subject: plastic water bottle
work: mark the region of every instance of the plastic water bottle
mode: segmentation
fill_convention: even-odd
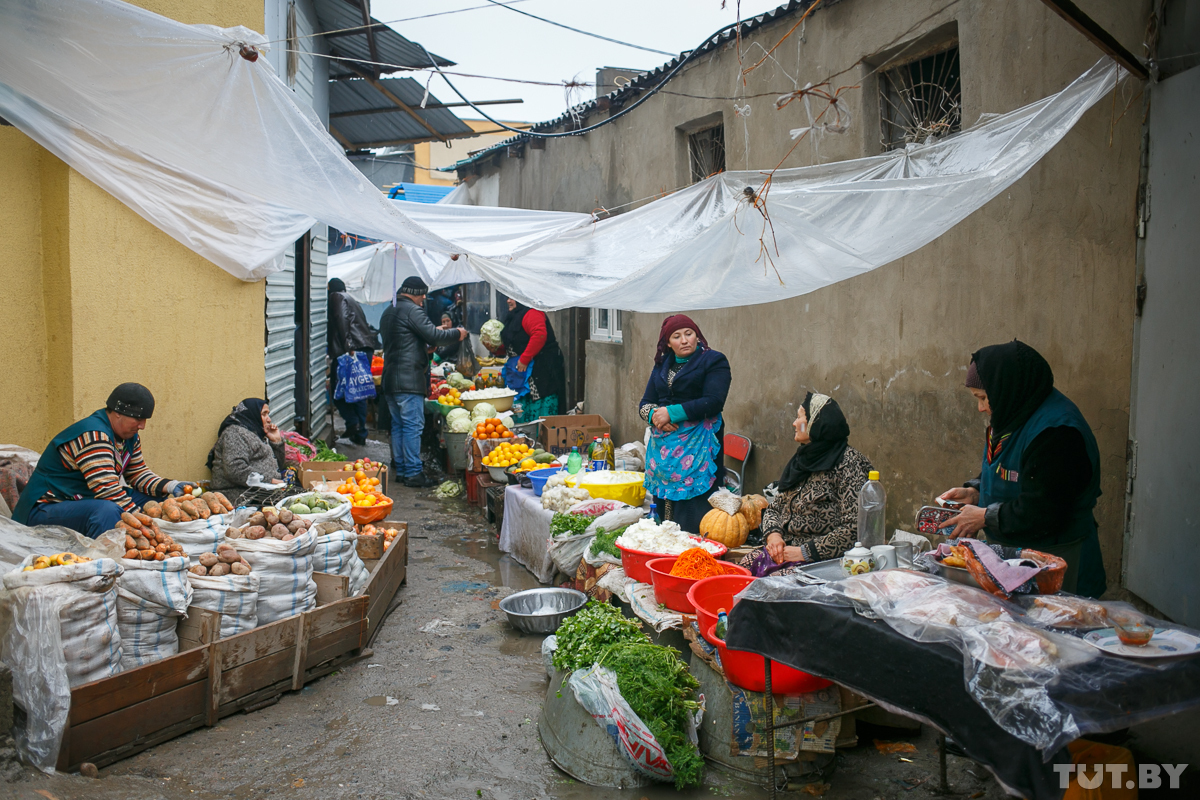
[[[608,468],[603,456],[603,446],[600,438],[596,436],[589,450],[589,462],[588,469],[591,471],[597,471],[604,470]]]
[[[656,508],[656,503],[651,502],[648,516],[649,520],[650,520],[656,524],[661,524]]]
[[[715,636],[723,641],[727,639],[728,627],[728,618],[726,609],[720,607],[717,614],[718,620],[715,627]]]
[[[604,469],[615,470],[615,446],[611,439],[610,435],[605,433],[601,441],[603,456],[606,465]]]
[[[879,472],[870,470],[868,480],[859,492],[858,501],[858,540],[866,548],[885,544],[885,517],[886,495],[884,488],[879,480]]]
[[[573,475],[579,473],[582,468],[583,460],[578,447],[573,447],[571,452],[568,457],[567,464],[567,469],[568,473]]]

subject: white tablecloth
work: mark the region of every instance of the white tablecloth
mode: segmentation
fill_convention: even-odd
[[[551,583],[556,570],[548,549],[552,512],[541,507],[541,499],[530,489],[524,489],[517,485],[510,485],[506,487],[503,518],[499,542],[499,548],[524,566],[542,583]]]

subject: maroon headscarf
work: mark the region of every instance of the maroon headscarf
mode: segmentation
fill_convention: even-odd
[[[673,333],[682,329],[689,328],[695,331],[698,338],[698,342],[708,349],[708,344],[699,326],[687,315],[678,314],[669,317],[664,320],[660,333],[655,360],[655,365],[660,366],[664,361],[669,350],[668,340]]]

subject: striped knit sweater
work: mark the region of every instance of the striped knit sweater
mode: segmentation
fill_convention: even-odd
[[[139,438],[135,445],[125,440],[116,445],[107,434],[100,432],[87,432],[61,446],[58,451],[66,467],[80,471],[97,499],[110,500],[128,512],[138,508],[119,481],[123,477],[128,486],[150,496],[165,496],[170,480],[155,475],[145,464]],[[75,499],[57,496],[52,490],[40,499],[38,503],[51,503]]]

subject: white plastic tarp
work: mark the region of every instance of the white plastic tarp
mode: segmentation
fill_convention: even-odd
[[[357,171],[311,112],[300,107],[263,57],[252,63],[237,54],[243,43],[264,45],[263,37],[246,29],[182,24],[115,0],[27,0],[0,4],[0,115],[182,243],[243,279],[253,280],[279,267],[280,254],[317,219],[339,229],[421,250],[468,255],[470,270],[507,294],[538,308],[605,307],[654,312],[748,305],[804,294],[901,258],[935,239],[1024,175],[1117,81],[1121,70],[1107,57],[1061,92],[935,143],[865,159],[777,171],[765,195],[770,227],[744,192],[748,188],[762,196],[763,172],[725,172],[623,215],[593,224],[582,214],[390,202]]]

